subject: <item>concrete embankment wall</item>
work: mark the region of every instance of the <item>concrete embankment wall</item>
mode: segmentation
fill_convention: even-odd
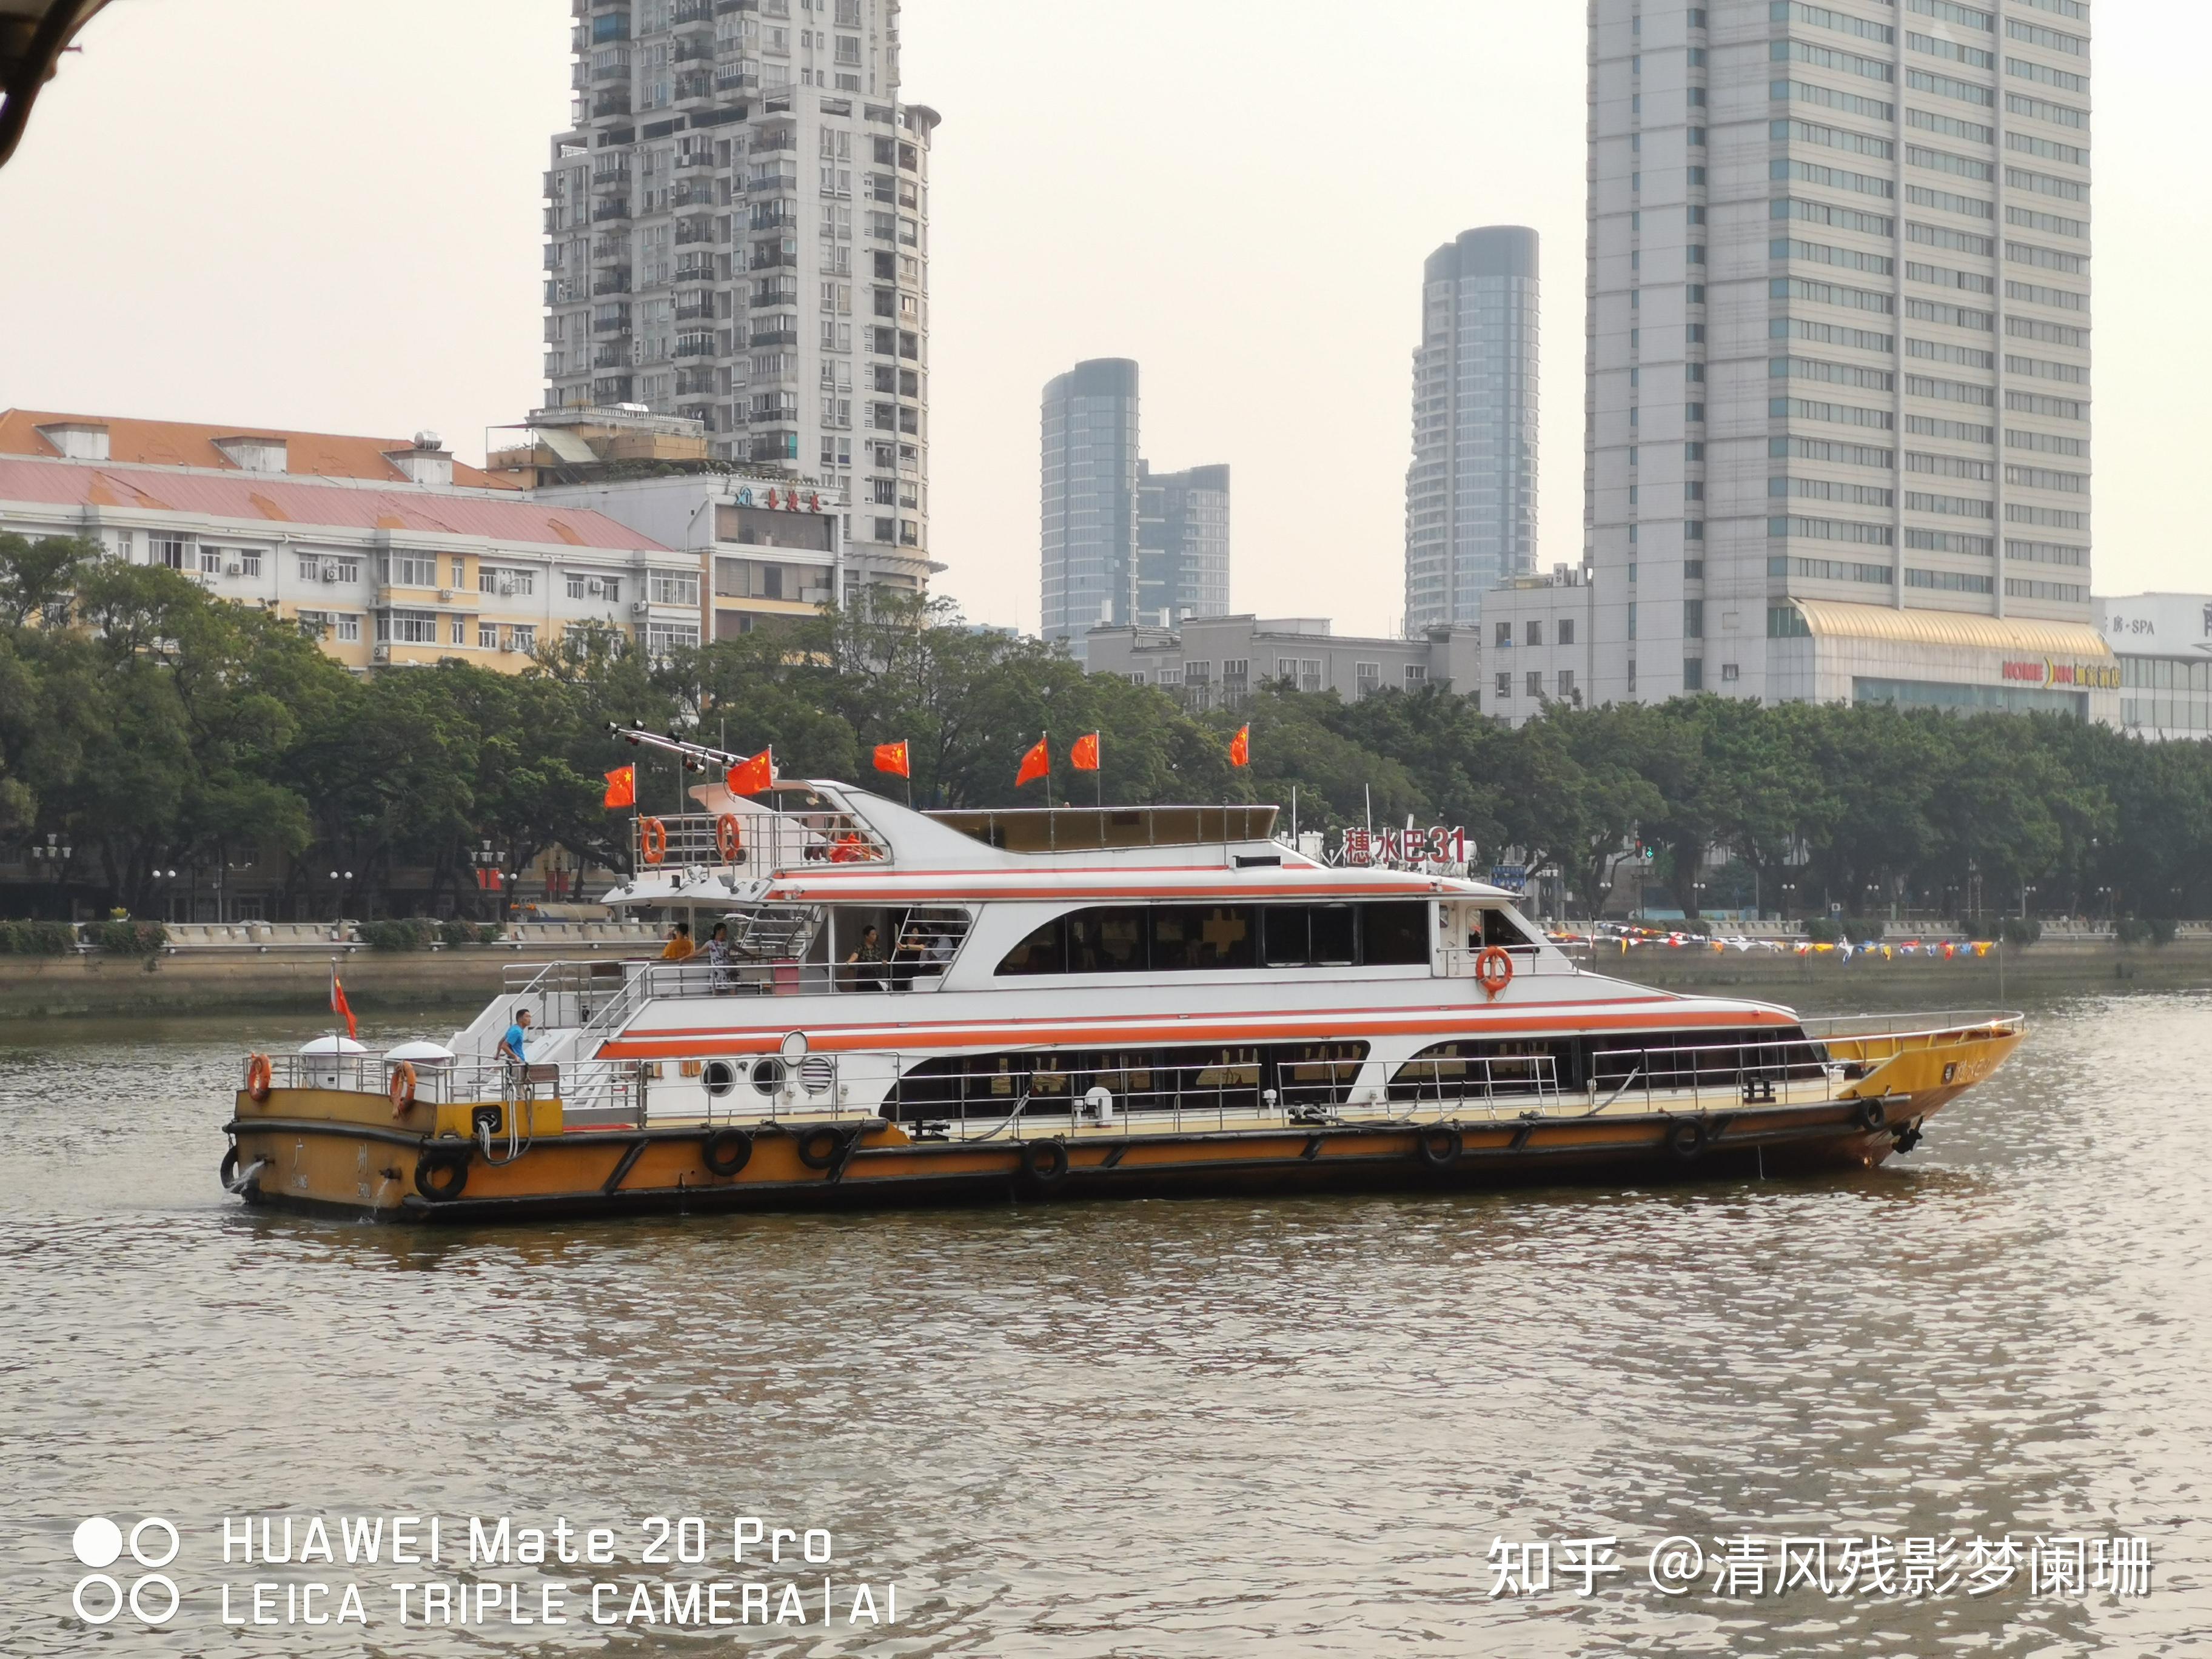
[[[1592,965],[1604,973],[1663,988],[1830,1006],[1844,1001],[1868,1006],[1989,1006],[2075,990],[2212,988],[2212,940],[2190,939],[2161,947],[2051,941],[1972,961],[1899,957],[1889,960],[1643,949],[1625,955],[1601,950]],[[326,1008],[331,959],[327,952],[259,952],[207,949],[137,959],[96,955],[56,958],[0,957],[0,1021],[239,1012],[309,1012]],[[436,1006],[477,1007],[500,992],[507,969],[554,959],[559,951],[490,946],[404,952],[354,951],[339,966],[350,1003],[364,1017]]]

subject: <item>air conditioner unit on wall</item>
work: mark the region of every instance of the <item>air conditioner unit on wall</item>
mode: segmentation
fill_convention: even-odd
[[[225,563],[224,574],[236,578],[243,574],[242,562],[234,561]]]
[[[320,580],[325,583],[335,583],[340,580],[340,573],[339,567],[334,563],[325,563],[320,567],[319,574]]]
[[[647,601],[641,599],[632,603],[630,610],[632,616],[643,617],[648,614],[650,607]]]

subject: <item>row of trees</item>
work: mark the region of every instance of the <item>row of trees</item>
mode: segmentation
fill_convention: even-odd
[[[1267,684],[1237,709],[1193,710],[1170,692],[1083,671],[1042,643],[967,627],[945,603],[826,615],[652,663],[603,634],[561,641],[520,676],[459,664],[357,677],[331,661],[290,622],[216,599],[177,573],[101,560],[96,543],[0,537],[0,842],[70,837],[81,892],[143,913],[158,870],[278,860],[302,908],[320,872],[353,872],[348,908],[374,915],[398,890],[479,908],[472,864],[483,842],[510,871],[556,848],[583,866],[622,867],[628,820],[599,805],[605,769],[636,758],[642,808],[678,811],[686,780],[667,759],[613,744],[606,722],[634,720],[745,752],[774,744],[781,772],[904,787],[868,769],[873,744],[906,740],[916,805],[1042,805],[1042,787],[1014,788],[1017,760],[1042,732],[1053,737],[1054,799],[1117,802],[1286,800],[1297,787],[1303,828],[1437,820],[1465,825],[1486,852],[1515,845],[1531,863],[1555,863],[1593,913],[1638,840],[1664,849],[1653,871],[1694,915],[1704,850],[1732,853],[1773,910],[1790,888],[1799,908],[1904,902],[1956,915],[1972,908],[2200,915],[2212,902],[2212,744],[2151,744],[2063,717],[1947,716],[1878,707],[1754,704],[1713,696],[1549,713],[1516,729],[1483,715],[1475,699],[1438,686],[1346,702]],[[1066,769],[1067,743],[1091,730],[1103,734],[1099,777]],[[1230,733],[1250,723],[1251,766],[1229,764]]]

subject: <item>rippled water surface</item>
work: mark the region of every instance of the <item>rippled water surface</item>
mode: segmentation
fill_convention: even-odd
[[[0,1030],[0,1652],[422,1656],[596,1651],[1011,1655],[2159,1654],[2212,1646],[2212,1198],[2203,1152],[2212,998],[2148,994],[2048,1006],[2008,1069],[1937,1119],[1920,1152],[1868,1176],[1623,1191],[1077,1205],[886,1215],[644,1221],[431,1233],[246,1212],[214,1176],[242,1028]],[[220,1516],[395,1512],[634,1526],[647,1514],[713,1516],[726,1578],[730,1516],[833,1532],[836,1582],[899,1584],[896,1626],[808,1623],[698,1636],[647,1627],[400,1627],[383,1587],[405,1570],[268,1569],[379,1586],[372,1625],[223,1629],[217,1595],[265,1575],[220,1560]],[[1654,1540],[1765,1534],[2145,1536],[2156,1563],[2148,1595],[1890,1597],[1657,1595],[1642,1572]],[[71,1612],[71,1530],[84,1516],[153,1514],[182,1528],[181,1613],[165,1627],[88,1626]],[[1489,1597],[1492,1539],[1533,1542],[1612,1534],[1632,1571],[1596,1594]],[[664,1574],[630,1561],[568,1578]]]

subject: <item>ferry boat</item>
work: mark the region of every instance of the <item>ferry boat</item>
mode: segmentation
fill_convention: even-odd
[[[1606,975],[1562,951],[1502,889],[1440,870],[1330,866],[1274,838],[1275,807],[1220,805],[917,811],[851,786],[820,780],[737,797],[719,782],[690,789],[696,811],[636,821],[635,875],[605,896],[713,946],[685,961],[596,959],[511,968],[503,994],[449,1042],[373,1051],[336,1036],[244,1061],[222,1176],[249,1203],[444,1223],[616,1212],[1489,1183],[1871,1166],[1918,1143],[1931,1116],[2007,1059],[2023,1035],[2012,1012],[1816,1022],[1764,1002],[1671,994]],[[718,772],[733,757],[632,732]],[[520,1010],[533,1020],[520,1064],[500,1046]]]

